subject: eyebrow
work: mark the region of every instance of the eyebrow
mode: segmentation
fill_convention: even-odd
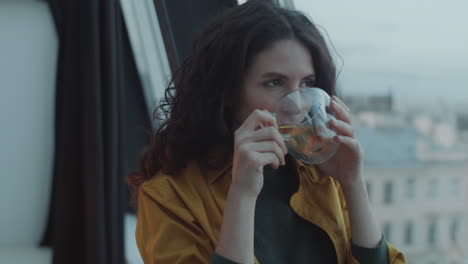
[[[284,79],[289,79],[288,76],[285,75],[277,72],[269,72],[262,74],[263,79],[264,78],[277,77]],[[316,77],[317,76],[313,73],[304,77],[303,79],[311,79]]]

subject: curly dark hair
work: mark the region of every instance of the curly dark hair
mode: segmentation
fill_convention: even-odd
[[[268,48],[276,41],[286,39],[296,39],[306,46],[313,58],[313,65],[316,75],[316,86],[321,88],[331,95],[335,95],[336,69],[322,34],[309,18],[301,12],[283,8],[269,1],[252,0],[230,9],[213,20],[195,41],[190,55],[175,73],[171,82],[165,92],[165,99],[156,110],[160,113],[162,124],[151,137],[150,144],[142,152],[139,170],[130,174],[127,178],[127,182],[134,191],[145,181],[151,178],[160,170],[169,174],[174,174],[192,159],[214,167],[219,166],[232,156],[234,136],[234,116],[240,104],[240,89],[247,71],[258,53]],[[218,148],[216,159],[209,158],[210,151]],[[207,160],[214,160],[212,164],[207,164]]]

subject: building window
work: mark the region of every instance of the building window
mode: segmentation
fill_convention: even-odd
[[[450,240],[453,242],[458,242],[458,235],[460,232],[460,222],[459,218],[454,218],[450,226]]]
[[[389,181],[387,181],[384,185],[384,204],[391,204],[393,201],[393,183]]]
[[[404,242],[406,245],[411,245],[413,242],[413,234],[414,226],[412,221],[408,221],[405,225]]]
[[[392,227],[390,222],[385,222],[383,225],[383,234],[385,238],[386,241],[390,241],[391,239],[391,237]]]
[[[429,222],[428,229],[428,241],[427,239],[428,244],[432,246],[436,245],[436,238],[437,228],[437,224],[436,220],[432,220]]]
[[[433,179],[429,181],[428,188],[427,196],[428,198],[433,200],[437,198],[438,194],[438,181],[435,179]]]
[[[405,198],[408,200],[413,200],[415,197],[415,179],[408,179],[406,180],[405,189]]]
[[[451,198],[455,199],[459,199],[461,194],[461,182],[459,178],[455,178],[451,180],[449,193],[450,193]]]

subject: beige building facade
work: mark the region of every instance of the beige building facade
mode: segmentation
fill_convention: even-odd
[[[387,240],[401,250],[407,258],[408,263],[427,264],[464,264],[468,262],[468,162],[449,162],[424,164],[420,167],[404,168],[365,168],[365,176],[368,188],[370,200]]]

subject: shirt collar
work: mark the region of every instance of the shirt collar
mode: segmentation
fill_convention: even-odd
[[[314,165],[304,163],[300,161],[289,156],[287,157],[289,157],[288,161],[293,163],[300,177],[301,178],[305,177],[314,183],[318,183],[321,179],[322,178],[322,174],[318,172],[317,167]]]
[[[229,170],[232,168],[232,159],[228,159],[230,160],[221,166],[222,167],[216,168],[209,168],[205,166],[202,169],[202,171],[207,178],[209,183],[210,184],[214,183],[219,177],[223,175]]]

